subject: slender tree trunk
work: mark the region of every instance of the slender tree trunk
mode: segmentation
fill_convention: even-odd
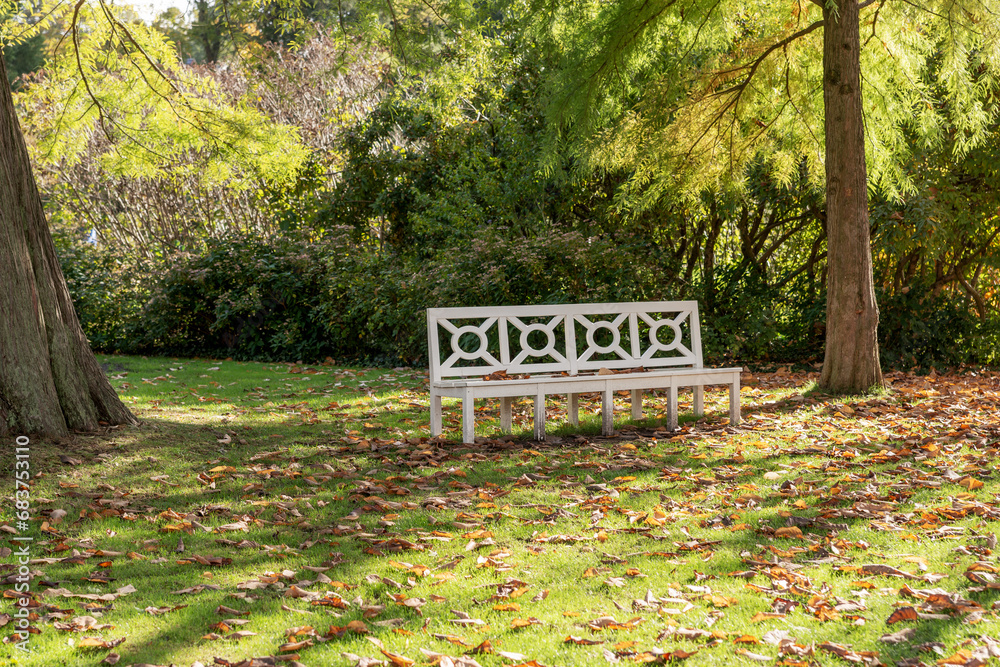
[[[883,385],[877,341],[878,309],[875,299],[871,257],[860,65],[859,0],[837,0],[838,11],[832,11],[828,3],[824,11],[824,88],[826,155],[826,195],[828,250],[828,278],[826,348],[820,386],[825,390],[840,393],[861,393]]]
[[[102,420],[109,424],[129,424],[137,421],[118,398],[89,347],[74,310],[56,254],[8,85],[0,85],[0,436],[30,434],[64,435],[69,429],[94,431]],[[0,81],[6,81],[5,65],[0,51]]]

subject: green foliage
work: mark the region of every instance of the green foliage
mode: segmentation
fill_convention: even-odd
[[[880,313],[879,340],[882,363],[888,367],[909,369],[948,368],[963,365],[1000,365],[1000,318],[994,316],[985,319],[976,316],[966,298],[947,293],[933,294],[925,285],[890,294],[879,294]]]
[[[142,308],[149,297],[155,266],[98,246],[73,242],[67,235],[57,235],[55,239],[63,273],[82,326],[93,348],[113,352],[127,352],[136,350],[135,330],[142,327]]]
[[[344,136],[345,161],[342,176],[323,218],[331,224],[353,225],[362,233],[371,233],[394,249],[425,255],[439,248],[463,243],[490,227],[521,238],[544,232],[553,224],[569,228],[582,226],[575,207],[592,204],[602,194],[591,189],[597,179],[570,178],[565,170],[546,175],[539,170],[537,146],[542,142],[545,128],[540,99],[543,59],[504,24],[489,25],[485,33],[467,33],[449,43],[436,70],[418,78],[408,79]]]
[[[318,253],[308,253],[309,243],[290,238],[279,239],[269,243],[255,238],[209,239],[204,253],[176,259],[154,289],[143,311],[139,344],[146,348],[168,351],[175,354],[210,354],[248,358],[322,358],[332,350],[323,329],[315,319],[317,300],[321,296],[326,271]]]
[[[39,165],[72,167],[79,156],[95,146],[91,140],[95,132],[104,136],[98,161],[112,175],[168,179],[195,176],[207,183],[229,182],[235,188],[263,174],[276,181],[292,178],[308,155],[294,127],[274,123],[246,103],[226,97],[215,80],[179,65],[176,49],[161,32],[129,19],[115,8],[102,4],[96,7],[78,5],[70,23],[71,48],[60,50],[46,69],[45,77],[25,88],[17,98],[24,111],[24,124],[31,129],[37,141],[33,157]]]
[[[821,4],[726,1],[686,2],[628,0],[623,2],[537,0],[532,20],[547,48],[562,55],[560,69],[550,82],[550,119],[593,166],[631,169],[634,174],[619,196],[631,206],[648,207],[669,191],[695,198],[704,187],[723,187],[741,177],[745,165],[765,153],[777,180],[789,182],[804,155],[812,179],[822,180],[824,155],[822,80],[823,9]],[[865,120],[869,182],[893,198],[916,191],[911,172],[906,169],[914,150],[950,142],[959,156],[984,144],[998,109],[992,101],[1000,68],[997,3],[989,1],[891,2],[868,3],[861,9],[862,77],[865,83]]]
[[[41,68],[45,60],[44,47],[45,39],[43,35],[36,35],[28,39],[18,43],[3,46],[3,53],[7,74],[8,84],[16,89],[20,87],[19,77],[36,71]]]
[[[823,324],[825,320],[825,300],[821,295],[812,297],[800,279],[790,287],[777,285],[782,281],[766,282],[761,274],[738,265],[728,265],[717,276],[714,307],[704,313],[702,337],[705,357],[718,363],[731,364],[744,364],[751,360],[760,363],[797,361],[803,363],[821,359],[823,351]]]
[[[480,235],[463,249],[453,248],[423,261],[379,252],[352,242],[344,229],[319,240],[288,236],[269,242],[243,236],[209,240],[203,253],[175,257],[170,263],[140,267],[115,263],[109,255],[88,248],[68,249],[62,253],[71,293],[95,348],[110,351],[149,352],[261,359],[322,359],[326,356],[416,361],[426,355],[425,308],[438,306],[666,299],[658,273],[656,248],[586,238],[576,232],[555,232],[519,242],[490,231]]]

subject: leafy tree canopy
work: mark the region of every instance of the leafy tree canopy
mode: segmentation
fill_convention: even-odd
[[[273,123],[243,100],[233,100],[222,93],[213,79],[180,64],[174,44],[160,31],[135,20],[130,11],[102,2],[87,4],[80,2],[59,17],[68,27],[38,83],[25,88],[19,95],[26,122],[38,132],[33,150],[38,163],[63,162],[98,146],[102,166],[112,174],[151,177],[181,177],[195,173],[208,183],[227,181],[234,185],[265,174],[275,183],[293,177],[308,156],[293,126]],[[4,43],[24,43],[57,18],[58,8],[51,8],[47,18],[33,22],[13,20],[4,25],[2,36]],[[103,139],[95,144],[91,140],[96,132]]]
[[[745,166],[763,156],[779,180],[787,183],[796,177],[803,157],[813,180],[822,180],[824,159],[822,61],[823,5],[805,0],[783,3],[737,0],[626,0],[610,3],[594,0],[536,0],[535,7],[546,20],[538,23],[537,36],[562,52],[561,68],[551,83],[550,119],[563,129],[549,144],[550,155],[557,141],[572,141],[589,166],[631,169],[635,173],[624,193],[630,204],[651,205],[667,192],[695,195],[705,186],[738,186]],[[897,198],[919,187],[909,167],[922,152],[948,146],[956,156],[982,146],[997,115],[995,96],[1000,65],[1000,3],[989,0],[910,2],[902,0],[867,0],[861,3],[862,66],[869,186]]]

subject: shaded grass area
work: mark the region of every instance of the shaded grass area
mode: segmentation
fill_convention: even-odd
[[[38,603],[27,655],[5,644],[7,663],[23,665],[96,665],[112,652],[123,664],[192,665],[284,654],[283,664],[356,665],[352,654],[396,664],[429,663],[465,654],[482,665],[564,665],[683,660],[690,665],[843,662],[824,642],[848,647],[850,661],[893,663],[917,654],[929,663],[983,644],[982,635],[996,634],[995,589],[964,574],[976,563],[987,580],[1000,566],[991,548],[995,520],[998,384],[994,376],[932,378],[895,375],[889,395],[832,399],[814,391],[811,375],[782,372],[744,378],[744,424],[737,430],[725,424],[725,391],[707,394],[708,416],[671,435],[662,430],[663,397],[649,396],[647,421],[619,423],[619,438],[601,438],[597,397],[583,402],[583,427],[561,426],[565,408],[555,399],[547,408],[554,436],[544,443],[531,442],[531,401],[517,404],[513,437],[497,434],[497,404],[487,402],[477,413],[481,442],[459,445],[460,404],[446,404],[446,438],[431,440],[423,369],[350,369],[220,361],[107,357],[101,361],[143,426],[31,444],[32,498],[32,594]],[[886,625],[900,606],[939,616]],[[905,642],[890,645],[879,638],[906,626],[914,630]],[[928,603],[926,591],[938,588],[949,596],[951,608]],[[84,648],[86,637],[125,642],[112,648]],[[17,531],[10,502],[0,516],[8,531]],[[8,450],[1,469],[14,470]],[[626,395],[617,410],[628,416]]]

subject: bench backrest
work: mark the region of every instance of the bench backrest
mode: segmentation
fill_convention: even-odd
[[[484,375],[503,370],[509,374],[566,373],[573,375],[607,369],[674,367],[703,368],[703,362],[697,301],[666,301],[658,302],[452,308],[427,309],[430,373],[432,383],[447,378]]]

